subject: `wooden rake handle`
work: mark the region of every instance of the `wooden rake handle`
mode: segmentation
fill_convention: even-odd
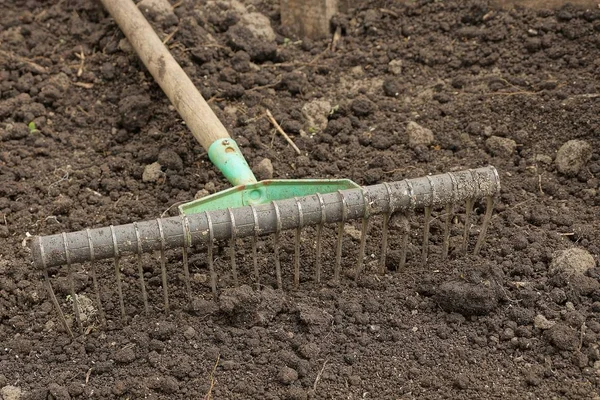
[[[186,74],[167,49],[136,5],[130,0],[101,0],[102,4],[115,20],[148,70],[167,96],[187,125],[198,142],[207,150],[215,140],[231,138],[226,129]]]

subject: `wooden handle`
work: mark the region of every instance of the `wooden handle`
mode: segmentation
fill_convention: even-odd
[[[172,103],[188,126],[197,141],[207,150],[212,143],[219,139],[230,138],[228,132],[189,78],[170,53],[136,5],[130,0],[100,0],[117,23],[146,67]]]

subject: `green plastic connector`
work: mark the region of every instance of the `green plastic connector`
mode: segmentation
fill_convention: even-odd
[[[208,150],[208,156],[211,161],[223,174],[233,186],[252,184],[258,182],[241,152],[236,142],[230,138],[226,139],[219,139],[212,143]]]
[[[206,211],[240,207],[242,206],[263,204],[273,201],[316,194],[317,193],[324,194],[347,189],[359,188],[360,186],[352,181],[347,179],[303,179],[299,180],[268,180],[234,187],[179,206],[180,213],[187,215],[199,213]]]

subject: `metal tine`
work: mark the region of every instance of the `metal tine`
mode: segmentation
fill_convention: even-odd
[[[139,233],[138,227],[136,222],[134,222],[134,230],[136,235],[137,245],[137,250],[138,270],[139,280],[142,297],[144,305],[144,311],[147,316],[149,313],[149,309],[148,298],[144,278],[143,264],[142,253],[143,251],[141,239]]]
[[[68,333],[70,337],[74,337],[74,336],[67,322],[63,312],[60,306],[56,297],[49,278],[48,272],[46,268],[44,268],[43,273],[48,292],[51,298],[53,304],[59,315],[59,319],[60,319],[64,329]]]
[[[466,202],[466,209],[464,230],[463,239],[463,253],[466,255],[468,247],[468,238],[470,229],[470,225],[471,215],[474,204],[474,200],[470,198]]]
[[[276,231],[274,235],[274,258],[276,270],[276,274],[277,284],[278,289],[282,289],[282,280],[280,260],[280,243],[279,245],[280,233],[282,228],[282,224],[280,212],[279,208],[276,202],[274,200],[272,203],[275,211],[277,227],[276,226]]]
[[[450,233],[451,223],[454,213],[454,205],[455,204],[451,203],[446,205],[445,212],[446,210],[446,216],[444,228],[444,234],[442,254],[442,258],[443,260],[447,259],[449,250],[449,245]]]
[[[158,226],[160,237],[161,244],[160,251],[161,273],[162,283],[163,289],[164,311],[167,312],[169,311],[169,300],[167,278],[166,264],[165,253],[165,243],[164,232],[161,220],[157,219]]]
[[[115,271],[115,275],[117,282],[117,287],[119,298],[121,320],[125,321],[125,310],[123,296],[121,276],[120,269],[120,258],[116,236],[113,225],[110,225],[110,229],[113,242],[114,266]]]
[[[364,263],[364,259],[366,243],[366,239],[368,226],[370,215],[370,200],[366,191],[361,192],[363,195],[364,211],[362,220],[360,244],[354,280],[358,280],[362,271]]]
[[[254,225],[252,241],[252,247],[253,267],[257,289],[260,288],[260,276],[258,264],[257,250],[257,246],[259,231],[259,227],[257,211],[253,205],[250,205],[253,217]]]
[[[421,263],[423,267],[426,264],[428,256],[429,246],[429,238],[432,207],[425,207],[424,214],[424,229],[423,233],[422,254],[422,258]]]
[[[399,221],[401,225],[402,234],[401,241],[401,248],[400,259],[399,264],[396,270],[402,270],[405,268],[407,255],[408,240],[410,232],[410,225],[408,217],[406,214],[400,216]]]
[[[381,252],[379,264],[379,274],[385,274],[386,268],[386,263],[388,247],[388,243],[389,223],[391,215],[395,212],[394,207],[392,203],[391,189],[388,183],[384,183],[385,188],[386,188],[388,204],[388,210],[384,213],[383,218],[382,234],[381,245]]]
[[[239,286],[236,261],[235,248],[235,243],[237,236],[237,229],[233,212],[231,208],[227,208],[230,219],[231,227],[230,250],[230,261],[231,265],[234,284],[235,286]]]
[[[339,189],[338,192],[342,205],[342,216],[341,220],[338,224],[338,231],[336,247],[336,260],[334,268],[334,280],[339,282],[340,278],[341,263],[342,249],[342,245],[344,230],[344,225],[347,218],[348,210],[348,205],[346,200],[342,192]]]
[[[301,204],[296,196],[295,199],[298,212],[298,225],[296,229],[295,238],[295,245],[294,268],[294,287],[297,289],[299,286],[300,277],[299,279],[300,269],[300,246],[301,232],[304,225],[304,220],[302,208]]]
[[[186,295],[191,306],[192,299],[190,278],[188,258],[188,252],[192,245],[192,239],[189,225],[189,221],[186,215],[182,215],[182,224],[184,239],[184,245],[182,248],[183,263],[185,284],[186,288]]]
[[[207,256],[209,267],[210,274],[211,278],[211,289],[213,297],[216,301],[217,297],[217,278],[216,273],[214,267],[213,253],[214,239],[214,233],[212,221],[209,213],[205,210],[205,215],[207,220],[208,232],[209,236],[207,246]]]
[[[86,229],[89,248],[90,250],[90,264],[92,275],[92,279],[96,297],[96,301],[100,318],[101,323],[103,326],[106,322],[105,316],[102,304],[101,299],[95,264],[95,255],[93,243],[91,236],[90,228]]]
[[[319,205],[321,213],[321,219],[319,224],[317,228],[317,233],[316,238],[317,242],[316,246],[315,279],[317,283],[321,283],[322,253],[322,238],[323,228],[326,221],[326,212],[324,203],[324,199],[320,193],[315,193],[319,201]]]
[[[492,196],[486,196],[486,209],[480,233],[474,251],[474,255],[478,255],[484,242],[487,231],[490,224],[491,219],[493,210],[493,205],[494,201]]]
[[[68,279],[71,299],[72,297],[75,318],[79,329],[80,333],[83,333],[83,327],[81,319],[79,303],[77,297],[75,290],[73,276],[70,254],[67,242],[66,233],[63,231],[62,236],[66,259]]]

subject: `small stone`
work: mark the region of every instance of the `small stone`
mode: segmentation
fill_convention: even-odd
[[[172,20],[173,18],[177,18],[173,12],[173,8],[170,3],[166,0],[141,0],[137,5],[140,10],[147,16],[153,20],[157,22],[168,20]]]
[[[581,140],[570,140],[561,146],[556,155],[555,163],[557,168],[560,173],[571,176],[577,174],[590,159],[592,155],[592,147],[588,142]]]
[[[391,74],[396,75],[400,75],[402,72],[402,65],[403,63],[401,59],[397,59],[390,61],[388,64],[388,70]]]
[[[306,120],[306,128],[310,133],[323,131],[327,127],[329,114],[332,109],[331,103],[328,100],[317,99],[306,103],[302,108],[302,114]]]
[[[281,368],[278,375],[279,382],[285,385],[289,385],[298,380],[298,372],[295,370],[286,366],[286,367]]]
[[[158,156],[158,163],[168,169],[176,171],[179,171],[183,169],[183,161],[179,155],[174,151],[169,149],[165,149],[160,152]]]
[[[345,234],[349,235],[353,240],[358,241],[360,240],[361,236],[361,231],[351,224],[345,224],[344,226],[344,230]]]
[[[409,146],[412,148],[419,146],[428,146],[434,141],[434,137],[433,132],[429,129],[423,127],[415,122],[410,121],[406,128],[406,134],[407,132]]]
[[[553,327],[556,323],[557,322],[547,320],[545,316],[539,314],[535,316],[534,321],[534,327],[541,330],[547,330]]]
[[[8,385],[3,387],[0,390],[0,397],[4,400],[17,400],[21,399],[21,397],[22,393],[20,388],[15,386]]]
[[[511,139],[497,136],[492,136],[486,140],[486,146],[488,150],[492,155],[506,158],[512,156],[516,149],[517,145],[515,141]]]
[[[114,360],[118,363],[122,364],[126,364],[130,363],[136,359],[136,356],[134,351],[132,347],[124,347],[116,352],[114,356]]]
[[[192,327],[190,326],[189,325],[183,333],[183,336],[188,340],[190,340],[194,338],[196,334],[196,330]]]
[[[269,158],[263,158],[257,165],[254,169],[254,173],[255,173],[258,180],[263,180],[272,179],[274,171],[272,163]]]
[[[210,193],[214,193],[216,190],[216,186],[214,182],[210,181],[211,182],[208,182],[204,185],[204,189],[208,191]]]
[[[209,195],[210,193],[208,190],[204,189],[199,189],[194,196],[194,198],[195,200],[200,199]]]
[[[142,181],[146,183],[150,183],[158,181],[164,174],[162,171],[162,166],[158,162],[154,162],[154,163],[147,165],[144,169],[142,176]]]
[[[553,275],[562,272],[572,275],[584,275],[588,269],[595,268],[595,261],[593,256],[587,251],[584,249],[576,247],[555,252],[549,268],[549,273]]]

